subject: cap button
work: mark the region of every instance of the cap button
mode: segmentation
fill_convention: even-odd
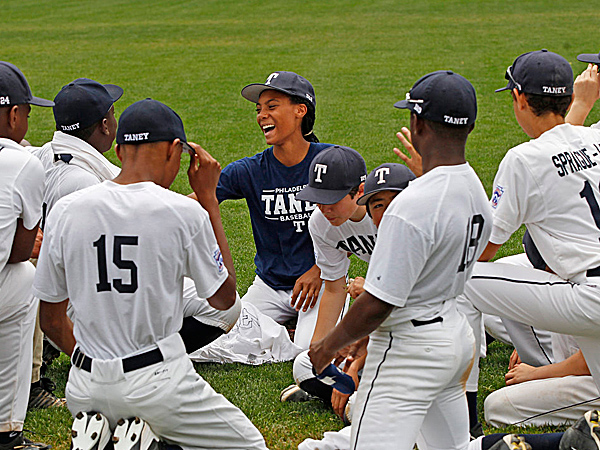
[[[445,72],[449,75],[455,74],[454,73],[454,72],[450,70],[448,70]]]
[[[548,50],[547,49],[543,49],[540,51],[544,52],[548,52]]]

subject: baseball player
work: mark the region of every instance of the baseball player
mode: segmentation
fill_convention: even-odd
[[[54,162],[46,171],[46,180],[44,192],[44,206],[47,215],[59,199],[71,193],[116,177],[121,170],[102,155],[111,149],[116,135],[117,125],[114,113],[114,103],[120,99],[124,90],[115,84],[102,84],[87,78],[78,78],[63,87],[55,97],[53,110],[57,129],[52,140],[39,149],[33,151],[43,158],[48,154],[52,155]],[[212,308],[206,300],[198,297],[193,281],[186,277],[184,281],[184,319],[181,332],[188,354],[211,342],[224,333],[228,332],[235,324],[241,308],[240,301],[236,302],[235,307],[222,311]]]
[[[256,104],[257,121],[269,147],[261,153],[232,162],[223,169],[217,189],[217,196],[220,202],[229,199],[246,199],[249,210],[255,244],[257,251],[254,261],[256,265],[256,278],[241,301],[252,302],[264,313],[279,323],[298,317],[294,342],[302,348],[308,348],[317,316],[317,302],[321,288],[320,272],[315,263],[313,247],[308,230],[308,220],[315,207],[312,203],[296,200],[295,196],[308,182],[308,169],[314,157],[330,144],[319,143],[313,132],[316,102],[314,90],[309,81],[293,72],[279,71],[269,75],[265,83],[256,83],[245,86],[241,93],[244,98]]]
[[[320,340],[337,322],[348,306],[347,285],[347,275],[350,264],[349,256],[353,254],[363,260],[368,262],[374,246],[376,237],[376,229],[364,206],[357,205],[356,200],[363,195],[364,183],[367,173],[365,161],[359,153],[349,147],[333,146],[324,150],[313,159],[309,171],[309,184],[296,195],[296,199],[318,204],[310,218],[308,226],[315,253],[316,263],[321,272],[321,277],[324,281],[324,290],[319,303],[318,315],[312,341]],[[306,351],[295,357],[293,375],[297,385],[293,385],[283,391],[280,400],[285,401],[298,401],[299,389],[321,398],[341,416],[343,410],[338,391],[316,379],[312,371],[312,366]],[[356,383],[359,378],[354,368],[351,372]]]
[[[583,125],[586,118],[596,102],[600,97],[600,75],[598,71],[598,66],[600,63],[600,54],[580,54],[576,58],[582,62],[588,63],[587,68],[575,79],[573,91],[573,102],[565,118],[566,122],[575,125]],[[597,123],[591,127],[598,127]]]
[[[596,385],[600,384],[600,332],[597,325],[600,290],[597,286],[600,261],[600,212],[598,208],[600,169],[599,161],[600,131],[566,124],[564,119],[573,91],[573,74],[570,66],[564,58],[545,49],[520,55],[506,71],[507,86],[501,90],[511,90],[516,119],[525,133],[533,139],[508,151],[500,165],[494,181],[494,191],[491,202],[494,212],[494,224],[491,238],[480,260],[485,261],[493,257],[498,249],[522,224],[526,224],[529,233],[543,260],[546,270],[500,263],[478,263],[465,290],[465,297],[483,312],[505,317],[557,333],[573,335],[582,351]]]
[[[17,67],[10,63],[1,61],[0,66],[0,446],[0,450],[48,448],[45,444],[33,443],[23,437],[23,427],[28,401],[32,367],[33,335],[38,304],[31,294],[31,286],[35,271],[34,266],[29,262],[42,213],[42,198],[44,175],[42,164],[18,143],[22,141],[28,129],[28,116],[32,105],[48,107],[54,105],[51,101],[34,97],[25,77]]]
[[[222,226],[215,191],[220,169],[219,163],[199,146],[187,143],[182,121],[175,112],[160,102],[148,98],[133,104],[122,113],[117,134],[117,154],[122,162],[122,171],[115,179],[77,192],[58,201],[47,220],[45,236],[33,290],[42,300],[40,312],[42,328],[72,359],[73,364],[66,389],[67,406],[75,416],[73,446],[82,441],[96,442],[102,433],[93,433],[97,422],[108,423],[118,438],[141,421],[118,420],[134,416],[141,417],[162,440],[185,448],[266,449],[261,435],[241,411],[215,392],[194,370],[180,335],[184,306],[182,295],[184,275],[192,277],[199,293],[215,308],[225,310],[236,303],[235,275],[231,256]],[[194,152],[188,174],[199,203],[167,190],[179,171],[182,149]],[[67,298],[75,310],[73,324],[66,315]],[[82,412],[98,411],[92,419]]]
[[[466,448],[470,439],[464,383],[474,357],[474,337],[466,318],[456,309],[456,296],[461,293],[476,260],[489,236],[492,218],[488,201],[480,181],[464,159],[466,138],[473,128],[477,109],[474,88],[465,78],[450,71],[438,71],[424,76],[416,82],[405,100],[395,103],[397,107],[410,109],[412,143],[422,157],[423,175],[408,186],[388,207],[378,230],[378,239],[372,255],[364,287],[366,291],[358,297],[342,321],[322,340],[312,344],[309,355],[317,372],[321,372],[341,348],[369,334],[368,355],[359,390],[352,428],[352,449],[383,448],[412,449],[420,429],[427,445],[436,448]]]
[[[345,307],[346,289],[346,278],[350,262],[348,258],[350,252],[365,261],[369,261],[376,238],[376,229],[381,216],[379,212],[385,204],[385,199],[394,196],[416,177],[406,166],[399,164],[385,164],[372,171],[363,183],[366,170],[363,159],[356,151],[343,147],[324,150],[313,162],[315,169],[311,168],[309,185],[297,195],[302,198],[317,203],[318,207],[310,218],[309,227],[315,249],[317,264],[325,281],[325,288],[321,302],[313,342],[320,340],[334,327]],[[344,394],[315,378],[307,351],[297,357],[294,363],[294,378],[302,389],[321,398],[331,405],[336,413],[343,419],[349,394]],[[345,365],[344,370],[353,378],[355,385],[359,385],[358,372],[362,370],[366,354]],[[378,194],[373,205],[377,221],[371,219],[367,202],[374,194]],[[350,189],[349,194],[343,193]]]

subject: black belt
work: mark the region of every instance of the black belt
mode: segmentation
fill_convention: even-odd
[[[427,325],[440,322],[443,322],[443,318],[439,316],[438,317],[428,320],[422,321],[414,319],[411,320],[411,322],[415,327]]]
[[[587,270],[587,276],[590,277],[600,277],[600,266],[595,268]]]
[[[123,369],[124,373],[130,372],[150,365],[155,364],[164,360],[163,356],[159,348],[154,349],[137,355],[124,358],[122,360]],[[91,372],[92,359],[86,355],[77,347],[73,353],[72,360],[73,365],[88,372]]]

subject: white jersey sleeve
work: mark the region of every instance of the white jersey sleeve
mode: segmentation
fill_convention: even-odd
[[[385,215],[379,226],[379,236],[384,238],[386,242],[379,242],[369,265],[367,280],[365,288],[368,292],[387,303],[400,307],[404,306],[430,255],[432,244],[431,239],[420,230],[398,217]],[[392,243],[402,243],[407,244],[398,246]]]
[[[23,224],[26,229],[30,230],[34,228],[41,218],[42,193],[41,186],[43,189],[44,175],[43,168],[40,162],[36,158],[32,157],[26,163],[16,178],[14,187],[13,202],[17,216],[23,220]]]
[[[193,279],[195,283],[197,291],[197,295],[202,298],[208,298],[213,296],[227,278],[228,272],[224,264],[222,254],[215,237],[207,212],[197,204],[202,214],[203,219],[202,225],[191,238],[190,244],[187,249],[186,271],[185,275]]]
[[[525,222],[536,222],[542,219],[545,215],[542,193],[529,165],[513,148],[505,156],[501,162],[494,181],[494,190],[492,196],[491,203],[494,214],[494,223],[490,241],[495,244],[504,244],[516,230]]]
[[[52,303],[58,303],[68,298],[67,283],[61,242],[61,237],[66,237],[68,240],[68,231],[63,230],[63,224],[62,215],[64,208],[69,203],[65,202],[58,205],[53,212],[47,217],[43,241],[43,245],[41,246],[33,289],[35,295],[44,301]],[[36,290],[36,286],[44,286],[40,290]]]

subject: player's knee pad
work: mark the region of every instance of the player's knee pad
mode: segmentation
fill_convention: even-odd
[[[304,381],[310,378],[314,378],[314,375],[312,371],[312,364],[308,355],[308,349],[299,354],[295,359],[293,365],[293,377],[297,384],[299,384]]]

